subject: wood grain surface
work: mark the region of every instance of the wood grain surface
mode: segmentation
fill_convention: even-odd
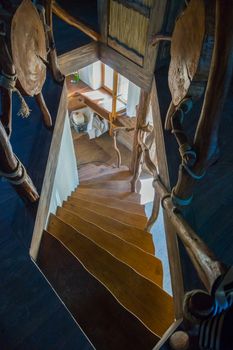
[[[46,76],[46,67],[43,61],[47,59],[45,34],[42,22],[36,9],[30,0],[24,0],[18,8],[12,20],[11,35],[12,55],[19,81],[23,89],[28,95],[33,96],[38,94],[41,92]]]

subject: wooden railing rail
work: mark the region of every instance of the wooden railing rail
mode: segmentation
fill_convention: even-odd
[[[214,254],[189,225],[183,217],[180,211],[174,205],[171,198],[171,193],[169,193],[157,176],[153,183],[156,193],[159,194],[163,208],[167,211],[168,217],[173,225],[179,237],[183,243],[192,262],[201,280],[205,286],[208,291],[210,292],[213,285],[217,278],[227,270],[224,264],[218,261]]]
[[[57,114],[56,122],[54,128],[53,135],[48,158],[47,163],[39,204],[31,243],[30,251],[30,255],[32,259],[36,261],[37,256],[43,231],[46,225],[47,220],[49,212],[50,203],[52,195],[53,188],[56,172],[58,162],[61,143],[67,109],[67,90],[66,83],[64,83]]]
[[[214,305],[212,294],[213,287],[218,278],[227,272],[227,267],[222,262],[218,261],[214,254],[189,225],[184,218],[179,210],[174,204],[172,200],[171,192],[165,187],[160,178],[156,166],[152,161],[146,145],[143,150],[145,163],[150,170],[154,177],[153,186],[155,190],[155,200],[151,216],[146,227],[153,225],[158,216],[161,201],[162,206],[166,213],[167,220],[169,220],[174,228],[177,235],[182,242],[197,272],[200,279],[206,288],[209,294],[205,294],[204,292],[196,291],[190,292],[190,295],[184,299],[183,308],[183,318],[191,321],[189,314],[191,315],[197,311],[195,305],[189,301],[194,298],[197,301],[201,318],[201,308],[203,308],[203,314],[210,311]],[[188,349],[191,341],[188,330],[186,330],[186,325],[182,318],[176,320],[153,350],[159,350],[161,347],[169,342],[171,349],[177,350]],[[194,323],[192,327],[196,327]]]
[[[210,292],[213,285],[217,278],[227,270],[224,264],[218,261],[214,254],[188,224],[177,207],[173,203],[171,196],[171,192],[169,192],[162,182],[160,178],[155,165],[151,160],[148,148],[144,145],[143,149],[145,158],[145,163],[150,170],[154,177],[153,186],[157,195],[158,201],[156,201],[156,213],[152,212],[152,216],[149,220],[150,224],[154,224],[151,219],[158,216],[159,203],[161,200],[162,207],[165,209],[169,219],[174,227],[177,234],[183,243],[192,262],[201,280],[209,292]]]

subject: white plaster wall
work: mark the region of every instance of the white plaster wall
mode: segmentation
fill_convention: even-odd
[[[56,213],[57,206],[61,206],[63,201],[67,199],[67,198],[71,193],[77,186],[79,182],[78,177],[77,166],[74,148],[70,126],[69,118],[67,113],[65,120],[63,133],[61,143],[58,162],[54,183],[52,193],[49,211],[49,213]]]

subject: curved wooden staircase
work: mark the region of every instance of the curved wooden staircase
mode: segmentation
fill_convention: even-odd
[[[143,230],[147,221],[144,208],[140,203],[140,194],[129,192],[131,175],[127,169],[123,168],[119,169],[103,166],[88,165],[80,169],[80,185],[63,204],[57,210],[56,215],[51,214],[47,228],[43,233],[37,263],[40,268],[90,341],[97,350],[152,349],[174,320],[173,300],[162,288],[163,275],[161,261],[154,256],[154,247],[151,234]]]

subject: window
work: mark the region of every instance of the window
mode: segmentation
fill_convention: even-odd
[[[108,66],[104,64],[102,64],[102,86],[108,91],[112,93],[113,93],[114,85],[114,70]],[[127,104],[128,94],[129,80],[123,76],[119,74],[116,74],[117,78],[117,98],[123,102]]]
[[[110,90],[112,93],[113,87],[113,79],[114,73],[113,69],[108,66],[104,64],[103,63],[102,70],[102,78],[103,86],[106,90]]]
[[[128,97],[129,80],[123,76],[119,74],[118,77],[118,89],[117,94],[118,98],[124,102],[125,103],[127,103]]]

